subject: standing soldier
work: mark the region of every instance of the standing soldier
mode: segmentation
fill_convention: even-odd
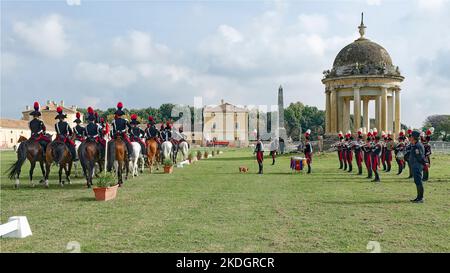
[[[422,172],[424,167],[428,164],[425,159],[425,150],[422,144],[419,140],[420,134],[418,131],[413,131],[411,135],[412,136],[411,140],[411,148],[408,161],[410,164],[414,178],[414,183],[415,181],[417,191],[417,195],[416,199],[410,201],[414,203],[423,203],[424,190],[422,180]]]
[[[400,175],[405,167],[405,147],[406,149],[405,141],[406,137],[405,136],[405,131],[403,130],[401,130],[399,134],[398,141],[399,142],[395,145],[394,154],[395,152],[396,161],[398,165],[399,169],[397,175]]]
[[[111,132],[112,132],[113,139],[115,139],[119,136],[121,136],[125,143],[127,148],[127,154],[129,158],[132,155],[133,151],[130,140],[127,133],[131,127],[129,121],[121,117],[125,114],[122,109],[123,107],[122,101],[117,104],[117,109],[115,112],[115,118],[112,123],[112,128]],[[108,150],[112,150],[114,142],[112,140],[108,146]]]
[[[366,142],[362,147],[362,149],[364,153],[364,160],[365,164],[368,174],[367,178],[370,179],[372,178],[372,173],[371,158],[372,140],[373,133],[371,129],[367,134]]]
[[[343,142],[344,136],[343,138],[343,133],[340,131],[338,134],[338,138],[339,140],[335,145],[337,149],[338,155],[338,157],[340,165],[339,169],[343,169]]]
[[[352,172],[352,162],[353,158],[352,147],[353,137],[351,133],[351,131],[348,131],[346,135],[346,142],[344,146],[344,149],[346,157],[346,161],[348,165],[348,171],[349,173]]]
[[[422,141],[424,147],[425,153],[425,160],[427,164],[425,166],[424,164],[423,173],[423,177],[422,181],[428,181],[429,177],[429,170],[431,163],[431,159],[430,157],[432,153],[431,148],[431,144],[430,146],[429,142],[431,139],[431,135],[433,134],[434,130],[433,126],[426,131],[425,136]]]
[[[362,146],[364,145],[363,138],[362,129],[360,128],[357,133],[358,136],[356,141],[353,145],[354,155],[355,153],[355,158],[358,168],[358,175],[362,175],[362,167],[363,155]]]
[[[76,119],[73,121],[77,124],[73,129],[73,131],[75,135],[75,140],[82,142],[85,140],[86,134],[86,128],[80,125],[82,122],[80,118],[80,114],[78,111],[76,114]]]
[[[256,153],[256,158],[258,163],[259,169],[258,175],[259,174],[263,174],[263,163],[264,145],[261,140],[259,136],[258,138],[254,152],[255,155]]]
[[[145,134],[144,130],[143,130],[136,125],[140,124],[141,123],[137,120],[137,116],[136,114],[132,114],[130,118],[131,118],[130,126],[131,124],[131,126],[129,130],[130,137],[130,141],[139,143],[141,147],[141,151],[142,155],[146,155],[146,146],[142,139],[143,138]]]
[[[385,150],[385,160],[387,167],[386,172],[390,172],[391,170],[392,156],[392,152],[394,148],[394,143],[393,141],[391,132],[388,132],[387,137],[386,135]]]
[[[31,132],[30,140],[31,139],[38,142],[42,147],[43,153],[44,156],[46,150],[47,144],[51,142],[50,138],[46,136],[46,128],[42,120],[38,119],[41,115],[41,111],[40,113],[39,108],[40,107],[38,102],[34,102],[34,111],[30,112],[30,115],[34,117],[33,118],[29,123],[29,128]]]
[[[67,118],[67,115],[63,113],[63,109],[60,105],[58,108],[57,106],[57,111],[58,115],[54,118],[59,120],[55,125],[55,130],[57,133],[56,140],[61,141],[66,144],[69,149],[70,153],[71,153],[72,159],[74,162],[76,159],[75,143],[69,138],[73,135],[73,132],[71,128],[67,122],[63,119]]]
[[[382,148],[380,160],[382,164],[383,168],[383,171],[387,171],[386,160],[386,149],[387,135],[383,130],[381,136],[382,142],[381,140],[380,144]]]
[[[312,130],[308,129],[305,134],[305,143],[304,150],[303,150],[306,160],[308,167],[308,174],[311,173],[311,166],[312,162],[313,148],[311,143],[310,142],[310,135],[311,131]]]
[[[380,157],[382,150],[382,146],[380,142],[380,137],[377,133],[377,131],[374,131],[374,143],[372,144],[371,151],[371,155],[372,171],[375,175],[375,178],[371,181],[374,182],[380,182],[380,176],[379,178],[378,168]]]
[[[279,147],[279,142],[277,137],[273,138],[270,144],[270,154],[272,158],[272,165],[275,165],[275,161],[276,155],[278,151]]]
[[[404,158],[407,163],[409,171],[409,176],[407,177],[408,179],[413,177],[412,174],[412,169],[409,161],[409,157],[411,149],[412,143],[412,132],[414,132],[410,129],[408,129],[407,134],[407,141],[405,144],[405,156]]]

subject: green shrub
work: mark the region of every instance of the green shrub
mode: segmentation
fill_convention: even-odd
[[[173,166],[173,161],[170,159],[165,159],[163,163],[163,164],[165,167],[169,167]]]
[[[110,187],[115,185],[115,177],[113,173],[107,172],[103,172],[96,178],[95,179],[95,184],[96,186],[101,188],[106,187]]]

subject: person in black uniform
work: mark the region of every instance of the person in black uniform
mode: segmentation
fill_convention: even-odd
[[[76,114],[76,119],[73,121],[77,124],[73,129],[73,131],[75,135],[75,140],[82,142],[85,140],[86,134],[86,128],[80,125],[82,122],[80,118],[80,114],[78,111]]]
[[[58,115],[54,118],[59,120],[55,125],[55,130],[57,133],[56,140],[60,141],[65,143],[69,149],[72,156],[72,160],[75,161],[76,159],[76,155],[75,144],[70,138],[73,134],[73,132],[70,126],[64,119],[67,118],[67,115],[63,113],[63,109],[61,106],[57,107],[57,111]]]
[[[115,139],[119,136],[121,136],[125,143],[127,148],[127,155],[130,156],[132,155],[133,151],[130,140],[127,133],[130,129],[131,127],[129,121],[121,117],[125,114],[122,109],[123,107],[122,101],[117,104],[117,109],[115,112],[115,118],[112,123],[112,131],[111,129],[112,138]],[[108,145],[108,149],[112,149],[115,142],[111,141]]]
[[[140,124],[141,123],[137,120],[137,116],[136,114],[132,114],[131,117],[131,123],[130,121],[131,128],[129,129],[130,139],[133,142],[138,142],[141,146],[141,153],[144,155],[146,155],[146,146],[144,142],[143,142],[141,138],[143,138],[145,134],[144,130],[143,130],[136,125]]]
[[[422,144],[419,140],[420,132],[416,131],[412,131],[412,138],[411,149],[409,154],[409,158],[408,160],[412,169],[413,176],[417,191],[417,195],[416,199],[410,201],[414,203],[423,203],[424,191],[422,180],[422,172],[424,167],[428,164],[425,159],[425,150]]]
[[[40,115],[41,117],[41,113],[39,110],[39,104],[38,102],[34,102],[34,111],[30,112],[30,115],[34,117],[33,118],[29,123],[29,128],[31,132],[30,140],[31,139],[32,139],[36,141],[42,146],[44,156],[46,150],[47,144],[51,142],[50,138],[46,136],[46,128],[42,120],[39,119]]]
[[[374,143],[372,144],[371,151],[371,156],[372,172],[374,173],[375,177],[372,181],[373,182],[380,182],[380,179],[378,171],[378,166],[380,161],[380,157],[382,152],[382,146],[380,142],[380,136],[376,133],[378,132],[374,131],[375,139]]]
[[[163,141],[172,141],[172,127],[169,121],[166,122],[166,128],[165,126],[164,130],[161,135],[162,135],[163,139]]]
[[[160,141],[161,143],[165,141],[166,138],[164,128],[164,123],[161,123],[160,130],[159,129],[160,135]]]
[[[100,152],[101,158],[104,158],[106,143],[105,139],[103,138],[102,129],[100,125],[96,123],[97,118],[95,117],[95,113],[91,107],[88,107],[88,116],[87,121],[88,119],[88,124],[86,127],[86,136],[88,140],[97,142]]]
[[[431,145],[429,143],[430,139],[431,141],[431,136],[433,133],[434,132],[434,128],[432,127],[425,132],[425,135],[421,140],[424,147],[425,153],[425,160],[428,164],[425,165],[423,169],[423,178],[422,180],[423,182],[428,181],[429,177],[429,168],[431,164],[431,159],[430,157],[432,153],[431,149]]]
[[[310,142],[310,135],[311,131],[312,130],[308,129],[305,134],[305,143],[303,151],[305,156],[308,168],[308,169],[307,173],[310,174],[311,172],[312,156],[313,152],[313,148],[311,143]]]
[[[160,133],[156,127],[156,122],[155,122],[153,117],[149,115],[148,120],[147,127],[145,130],[145,136],[146,140],[152,139],[153,137],[158,144],[159,145],[161,144],[160,135]]]
[[[362,175],[362,171],[363,167],[362,168],[363,158],[363,153],[362,146],[364,146],[363,137],[363,133],[361,128],[360,128],[357,133],[357,140],[353,143],[352,148],[354,152],[354,154],[358,169],[358,175]]]

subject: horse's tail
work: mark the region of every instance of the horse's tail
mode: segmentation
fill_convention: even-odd
[[[108,147],[106,147],[108,150],[107,167],[107,171],[110,172],[112,170],[115,159],[115,143],[113,142],[109,142],[108,145]]]
[[[66,149],[66,145],[63,143],[59,144],[54,146],[53,149],[54,161],[58,163],[62,162],[62,161],[64,157],[64,153]]]
[[[84,171],[87,165],[86,147],[86,143],[81,143],[79,148],[78,149],[80,163],[83,168]]]
[[[21,168],[27,157],[27,145],[25,142],[21,142],[17,150],[17,161],[12,164],[8,169],[7,171],[8,175],[9,178],[12,179],[17,175],[20,173]]]

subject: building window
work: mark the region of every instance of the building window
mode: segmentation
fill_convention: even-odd
[[[237,121],[235,124],[235,129],[239,129],[239,123]]]
[[[13,143],[13,139],[11,137],[10,142],[11,140],[11,145]]]
[[[238,141],[239,139],[239,137],[235,137],[235,141]]]
[[[10,133],[13,134],[13,131],[11,129]]]
[[[213,113],[212,111],[211,116],[214,117],[215,115],[214,111]]]
[[[216,123],[214,121],[212,128],[212,129],[216,129]]]

